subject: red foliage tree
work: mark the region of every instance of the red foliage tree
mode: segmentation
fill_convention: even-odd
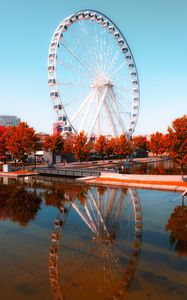
[[[71,154],[73,151],[74,137],[75,136],[71,135],[65,139],[64,142],[64,153],[67,154]]]
[[[106,154],[107,156],[115,154],[115,151],[116,139],[117,138],[113,137],[112,138],[107,140]]]
[[[187,165],[187,117],[185,114],[183,117],[175,119],[172,123],[171,127],[168,128],[167,141],[167,147],[169,154],[170,157],[173,158],[174,162],[175,162],[180,165],[182,173],[185,165]]]
[[[107,153],[107,146],[108,142],[106,137],[102,135],[96,140],[96,141],[94,145],[94,148],[96,152],[102,156],[105,156]]]
[[[165,135],[157,131],[156,133],[152,134],[149,142],[149,148],[151,152],[157,156],[159,154],[163,154],[166,150],[166,139]]]
[[[175,249],[179,255],[179,256],[183,256],[183,255],[187,256],[187,206],[181,205],[183,206],[179,206],[175,207],[173,212],[170,217],[166,226],[166,230],[169,231],[171,231],[170,241],[171,245],[173,244],[175,245]]]
[[[130,155],[132,152],[132,147],[131,142],[127,139],[125,134],[120,135],[122,136],[116,138],[115,141],[115,152],[116,154],[122,156],[120,157]]]
[[[148,144],[147,137],[142,135],[138,135],[140,136],[134,136],[132,139],[134,149],[139,149],[145,151],[149,150],[148,149]]]
[[[7,157],[7,141],[8,137],[9,127],[0,126],[0,161],[2,161],[6,163]]]
[[[81,131],[79,134],[74,137],[73,149],[73,153],[74,153],[76,158],[81,161],[82,160],[86,159],[91,151],[92,147],[93,149],[93,144],[89,141],[84,131]]]
[[[27,123],[23,122],[21,122],[18,127],[11,127],[10,130],[10,134],[7,140],[7,147],[9,151],[14,157],[16,159],[21,160],[23,164],[25,160],[27,155],[32,153],[38,150],[39,144],[39,138],[34,129],[30,127]]]
[[[50,151],[52,154],[53,164],[55,160],[55,155],[58,154],[62,154],[64,150],[64,139],[59,133],[56,135],[50,135],[45,137],[43,145],[44,150]]]

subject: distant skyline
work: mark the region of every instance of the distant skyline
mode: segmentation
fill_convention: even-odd
[[[187,77],[187,61],[186,57],[187,49],[187,16],[187,0],[156,0],[135,0],[131,2],[124,0],[109,1],[99,0],[72,0],[68,1],[60,0],[47,1],[49,0],[31,1],[18,0],[1,2],[0,28],[1,32],[1,49],[0,64],[1,68],[0,115],[16,115],[31,126],[38,132],[47,132],[52,133],[52,123],[56,122],[56,114],[49,96],[47,81],[47,60],[49,44],[53,33],[58,24],[69,15],[79,10],[88,8],[97,10],[111,18],[122,31],[128,42],[136,62],[140,83],[140,111],[137,126],[134,134],[149,134],[157,131],[166,132],[167,128],[174,119],[187,113],[187,99],[186,95]]]

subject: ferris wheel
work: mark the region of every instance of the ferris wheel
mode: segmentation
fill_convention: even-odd
[[[89,137],[94,136],[104,135],[109,137],[124,134],[129,137],[133,134],[137,122],[140,100],[140,92],[138,75],[135,62],[132,53],[124,36],[120,30],[113,21],[103,14],[97,11],[91,10],[82,10],[65,19],[58,25],[54,33],[49,47],[48,60],[48,83],[53,106],[57,114],[59,127],[62,133],[69,132],[73,132],[77,133],[84,130]]]

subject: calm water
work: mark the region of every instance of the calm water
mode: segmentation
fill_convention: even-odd
[[[187,206],[182,205],[180,193],[144,190],[89,187],[70,183],[59,183],[35,180],[23,183],[2,179],[0,187],[0,299],[4,300],[51,299],[65,300],[120,299],[135,300],[156,299],[187,300]]]
[[[181,175],[181,171],[179,166],[176,164],[174,164],[172,160],[164,160],[162,161],[151,161],[143,163],[144,162],[140,162],[136,164],[130,165],[127,164],[122,167],[119,171],[120,173],[139,174],[161,175]],[[187,165],[183,170],[183,174],[187,175]]]

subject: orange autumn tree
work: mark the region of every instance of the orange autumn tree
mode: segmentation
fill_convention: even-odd
[[[116,138],[117,137],[113,137],[107,140],[106,154],[107,156],[112,155],[116,154],[115,153]]]
[[[172,125],[168,128],[167,141],[167,149],[169,153],[169,156],[180,166],[182,174],[183,174],[183,169],[186,164],[187,166],[187,115],[185,115],[180,118],[175,119],[172,123]]]
[[[67,154],[71,154],[73,149],[74,139],[74,135],[71,134],[71,135],[64,140],[64,153]]]
[[[28,225],[29,221],[34,219],[40,207],[42,201],[41,197],[38,196],[36,192],[32,191],[27,191],[24,186],[20,187],[16,187],[12,192],[7,202],[7,209],[9,218],[14,222],[18,222],[21,226],[25,227]]]
[[[74,137],[73,149],[72,149],[75,156],[79,161],[86,159],[91,151],[92,147],[93,149],[93,144],[89,141],[87,135],[83,132],[85,131],[81,131],[79,134]]]
[[[174,210],[170,217],[166,226],[166,231],[170,231],[171,232],[170,239],[170,243],[175,246],[175,251],[180,255],[178,256],[183,256],[183,255],[187,256],[187,206],[182,205],[174,208]]]
[[[24,122],[20,122],[19,126],[17,127],[11,127],[10,129],[10,133],[7,140],[7,147],[9,152],[13,155],[15,159],[21,160],[24,165],[27,156],[28,155],[38,150],[39,144],[39,140],[40,140],[34,129],[30,127],[29,126],[28,124]]]
[[[114,143],[115,141],[115,154],[116,154],[122,157],[122,156],[126,157],[128,154],[128,156],[131,155],[132,151],[132,148],[131,141],[127,139],[125,134],[123,134],[119,137],[116,137]]]
[[[7,142],[9,131],[9,127],[0,126],[0,161],[4,161],[2,162],[6,163],[7,157]]]
[[[64,139],[59,133],[55,135],[50,135],[45,137],[43,145],[44,150],[49,151],[52,153],[52,161],[54,164],[55,160],[55,155],[58,154],[62,154],[64,150]]]
[[[94,147],[95,151],[103,157],[107,154],[107,146],[108,142],[106,137],[102,135],[100,135],[97,139],[94,145]]]
[[[137,135],[139,136],[134,136],[132,139],[132,141],[134,149],[139,149],[145,151],[149,150],[148,149],[148,144],[147,137],[142,135]]]
[[[166,150],[165,135],[157,131],[156,133],[151,134],[150,140],[149,143],[149,148],[151,152],[157,156],[159,154],[163,154],[165,151]]]

